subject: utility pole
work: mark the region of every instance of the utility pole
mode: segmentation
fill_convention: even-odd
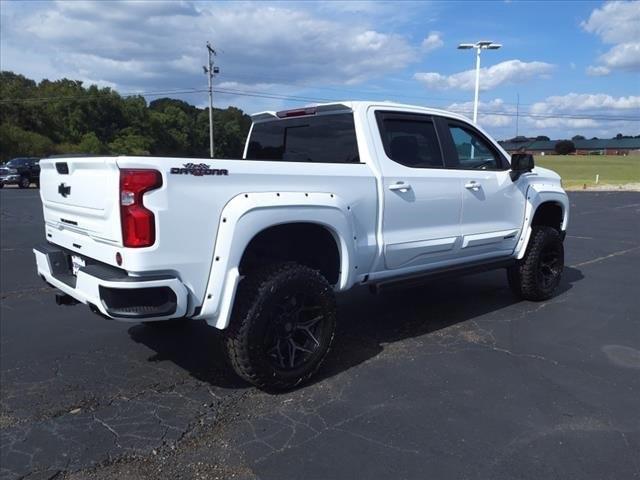
[[[204,73],[208,76],[209,113],[209,126],[210,148],[210,158],[214,158],[214,148],[213,125],[213,117],[212,113],[213,107],[213,91],[212,87],[214,74],[219,73],[219,68],[214,66],[213,61],[213,57],[216,56],[216,52],[207,40],[206,46],[208,51],[208,66],[203,66]]]

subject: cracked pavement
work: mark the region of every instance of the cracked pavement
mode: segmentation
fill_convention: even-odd
[[[640,193],[570,193],[573,210],[566,245],[567,266],[559,295],[545,303],[517,302],[508,291],[504,272],[491,272],[373,296],[363,289],[339,297],[339,327],[333,352],[312,383],[288,394],[270,395],[247,386],[232,375],[221,354],[218,332],[197,321],[173,329],[112,322],[93,315],[84,306],[56,307],[52,291],[36,277],[31,247],[44,239],[38,191],[10,189],[0,191],[1,262],[0,277],[0,479],[287,478],[552,478],[640,478],[640,286]]]

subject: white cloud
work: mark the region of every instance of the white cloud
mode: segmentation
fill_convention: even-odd
[[[327,84],[356,84],[403,68],[419,58],[420,47],[411,44],[404,35],[379,30],[362,21],[327,14],[316,7],[289,3],[249,3],[134,2],[109,2],[107,8],[100,2],[73,1],[23,6],[19,4],[3,4],[1,32],[2,36],[2,68],[19,72],[33,78],[97,78],[124,91],[200,87],[207,84],[201,68],[206,61],[205,41],[210,40],[218,51],[216,62],[221,71],[218,81],[234,81],[249,85],[282,82],[290,85]],[[365,10],[376,5],[363,2],[357,7]],[[287,93],[295,93],[295,86]]]
[[[622,43],[633,39],[637,40],[640,36],[640,3],[633,1],[614,1],[606,3],[600,8],[594,10],[587,21],[582,22],[582,26],[587,32],[594,33],[600,36],[604,42],[612,44]]]
[[[533,136],[544,134],[554,138],[569,138],[576,134],[580,134],[590,137],[609,138],[620,132],[636,135],[640,132],[640,122],[631,120],[638,117],[640,109],[640,96],[615,97],[604,93],[588,94],[569,93],[565,95],[551,96],[533,104],[521,104],[519,108],[519,135]],[[479,102],[478,115],[478,123],[498,138],[511,138],[515,135],[516,125],[516,104],[507,102],[500,98]],[[446,109],[471,117],[473,109],[473,102],[451,103]]]
[[[423,52],[427,53],[435,50],[443,46],[444,43],[441,37],[441,33],[436,31],[431,31],[428,35],[423,41],[421,46]]]
[[[587,74],[591,76],[604,76],[609,74],[611,70],[607,67],[603,66],[589,66],[586,70]]]
[[[607,94],[586,94],[571,93],[561,96],[550,96],[542,102],[534,103],[531,107],[531,113],[548,113],[571,112],[602,110],[634,111],[635,115],[640,109],[640,96],[614,97]]]
[[[600,57],[600,60],[612,69],[635,70],[640,70],[640,41],[638,42],[630,42],[617,45],[612,48],[606,53]]]
[[[581,25],[585,31],[598,35],[604,43],[613,45],[608,51],[600,56],[598,60],[600,65],[592,68],[592,72],[596,71],[601,75],[617,69],[618,70],[636,71],[640,70],[640,2],[636,1],[625,2],[621,1],[614,1],[594,10],[587,21],[583,21]]]
[[[480,90],[488,90],[503,84],[519,83],[536,78],[547,78],[555,66],[548,63],[535,61],[531,62],[525,62],[515,59],[502,62],[487,68],[481,68],[480,77],[481,75]],[[468,70],[450,75],[444,75],[436,72],[416,73],[413,77],[429,88],[444,90],[449,89],[474,90],[475,86],[475,70]]]
[[[498,98],[485,102],[479,102],[478,107],[478,124],[485,128],[494,128],[511,126],[514,121],[513,115],[515,115],[516,110],[516,106],[511,104],[506,104],[503,99]],[[473,107],[474,103],[471,101],[469,102],[455,103],[449,105],[446,109],[450,111],[462,114],[470,118],[472,117]]]
[[[551,96],[530,106],[528,112],[534,115],[526,120],[532,127],[545,130],[562,129],[591,136],[595,135],[605,137],[621,131],[629,133],[638,132],[640,126],[639,122],[630,120],[638,117],[637,113],[640,109],[640,96],[615,97],[607,94],[586,94],[570,93],[562,96]]]

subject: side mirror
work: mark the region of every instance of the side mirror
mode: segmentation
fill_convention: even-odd
[[[511,177],[513,181],[517,180],[523,173],[530,172],[534,167],[534,159],[533,155],[525,153],[514,153],[511,157]]]

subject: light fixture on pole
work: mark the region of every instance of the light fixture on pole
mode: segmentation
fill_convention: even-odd
[[[462,50],[471,49],[475,49],[476,51],[475,87],[474,105],[473,116],[473,122],[477,124],[477,116],[479,96],[480,59],[481,51],[486,49],[495,50],[501,48],[503,45],[490,41],[479,41],[474,44],[468,43],[460,43],[457,48]]]

